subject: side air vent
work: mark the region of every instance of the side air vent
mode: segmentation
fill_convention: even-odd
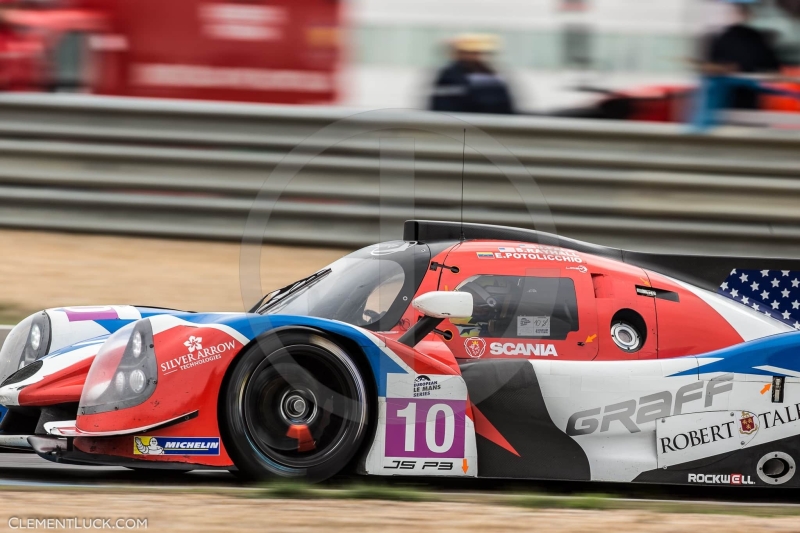
[[[40,360],[32,363],[22,368],[9,376],[0,386],[1,387],[23,381],[36,374],[44,363]]]

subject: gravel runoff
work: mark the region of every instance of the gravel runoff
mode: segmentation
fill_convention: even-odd
[[[469,503],[361,501],[357,500],[290,500],[245,498],[222,494],[163,492],[151,487],[146,494],[137,491],[108,493],[56,491],[32,492],[0,491],[0,530],[11,530],[36,524],[28,521],[35,518],[74,519],[81,526],[93,519],[109,519],[114,526],[118,519],[146,519],[146,527],[137,529],[150,532],[190,531],[194,533],[265,531],[272,533],[335,532],[356,532],[407,533],[411,531],[451,531],[484,533],[488,531],[539,531],[557,533],[579,533],[620,531],[645,532],[701,531],[705,533],[751,533],[755,531],[794,532],[800,530],[800,519],[796,516],[769,518],[736,515],[659,513],[644,511],[533,510],[507,506]]]

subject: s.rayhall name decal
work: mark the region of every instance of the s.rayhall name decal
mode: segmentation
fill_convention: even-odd
[[[226,352],[235,348],[236,341],[227,341],[205,349],[201,348],[197,349],[193,352],[172,359],[161,364],[160,368],[163,374],[166,375],[173,373],[179,370],[186,370],[190,368],[221,359],[222,355]]]

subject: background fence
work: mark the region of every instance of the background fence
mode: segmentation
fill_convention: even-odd
[[[45,95],[1,95],[0,100],[0,226],[192,238],[239,240],[258,191],[278,197],[265,234],[266,241],[353,247],[400,235],[404,218],[457,219],[461,215],[462,119],[468,122],[463,204],[465,221],[533,227],[533,220],[550,222],[563,235],[627,248],[800,256],[800,133],[758,129],[724,130],[706,135],[689,134],[683,126],[519,117],[462,116],[458,119],[413,111],[357,114],[341,109],[266,106]],[[413,184],[408,186],[409,154],[380,153],[382,139],[414,138]],[[272,172],[280,162],[297,163],[307,160],[286,187]],[[510,178],[537,184],[542,196],[524,200]]]

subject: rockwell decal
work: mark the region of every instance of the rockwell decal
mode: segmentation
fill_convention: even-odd
[[[750,479],[752,477],[739,474],[719,475],[707,474],[688,474],[688,483],[720,484],[743,485],[753,485],[756,483]]]

